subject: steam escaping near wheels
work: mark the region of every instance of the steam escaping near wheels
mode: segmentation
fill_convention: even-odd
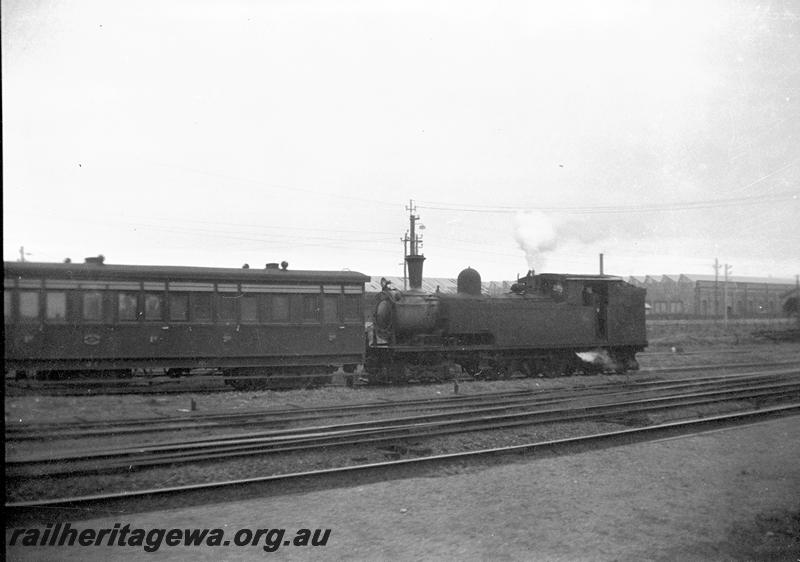
[[[621,372],[626,368],[610,356],[607,350],[603,349],[598,349],[584,352],[576,352],[576,355],[584,362],[590,371],[610,371]]]

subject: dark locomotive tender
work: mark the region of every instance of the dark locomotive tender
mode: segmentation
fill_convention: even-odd
[[[528,274],[513,285],[509,294],[495,297],[482,296],[479,272],[469,268],[459,274],[456,294],[425,293],[421,288],[423,255],[407,256],[411,290],[402,293],[385,283],[375,308],[373,332],[368,346],[365,367],[371,377],[387,381],[409,379],[442,378],[453,364],[457,364],[468,373],[489,378],[505,378],[517,372],[530,376],[537,375],[552,376],[581,372],[589,374],[607,371],[621,372],[639,368],[634,355],[646,347],[645,314],[645,290],[633,286],[616,277],[602,275]]]
[[[295,271],[270,263],[262,270],[186,267],[110,265],[100,256],[81,263],[4,262],[5,369],[21,375],[33,375],[39,378],[62,378],[80,372],[100,372],[130,375],[133,369],[150,368],[167,369],[170,374],[182,374],[198,368],[220,369],[232,385],[246,388],[257,374],[310,383],[325,382],[328,374],[339,368],[352,372],[363,360],[364,349],[363,296],[367,276],[355,272]]]

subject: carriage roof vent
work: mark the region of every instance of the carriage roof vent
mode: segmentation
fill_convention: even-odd
[[[86,257],[85,260],[85,264],[88,264],[103,265],[105,260],[105,256],[101,254],[95,257]]]

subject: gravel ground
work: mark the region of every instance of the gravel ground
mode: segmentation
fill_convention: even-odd
[[[6,480],[6,495],[8,502],[50,497],[67,497],[105,492],[122,491],[242,479],[251,477],[290,473],[426,456],[523,444],[582,435],[589,433],[619,430],[621,425],[614,423],[583,422],[567,424],[547,424],[502,430],[462,433],[409,440],[395,440],[369,445],[322,448],[288,454],[252,455],[225,460],[160,467],[109,475],[69,478]]]
[[[162,547],[158,552],[145,554],[140,547],[35,547],[8,546],[12,529],[5,530],[9,559],[86,560],[125,559],[172,560],[252,560],[268,556],[288,560],[794,560],[800,558],[800,417],[792,417],[739,428],[558,457],[547,457],[424,478],[418,477],[219,504],[74,522],[74,528],[110,528],[116,523],[147,529],[224,528],[229,539],[238,528],[286,528],[288,536],[301,528],[330,528],[328,546],[306,547],[284,546],[269,555],[259,547]]]
[[[371,444],[318,448],[291,453],[241,456],[237,458],[122,471],[115,474],[88,476],[19,479],[7,477],[5,490],[8,501],[75,496],[104,492],[116,492],[247,478],[256,475],[260,476],[290,473],[436,455],[506,446],[517,445],[655,424],[674,420],[707,416],[733,411],[752,409],[750,402],[730,402],[713,405],[617,416],[571,423],[550,423],[528,424],[505,429],[466,432],[408,439],[395,439]],[[63,442],[48,442],[41,444],[27,443],[29,449],[40,455],[47,451],[63,453]],[[73,441],[71,452],[87,450],[93,445],[97,446],[94,440]]]
[[[242,479],[258,476],[285,474],[414,458],[534,443],[650,425],[683,419],[701,417],[750,409],[750,403],[733,402],[700,407],[685,408],[647,414],[643,413],[619,416],[613,419],[565,423],[554,423],[527,425],[504,429],[445,434],[425,438],[397,439],[366,445],[319,448],[289,453],[266,455],[251,455],[222,460],[180,464],[91,476],[15,479],[7,478],[5,490],[7,501],[20,501],[42,498],[59,498],[109,492],[120,492]],[[464,461],[464,466],[479,465],[485,461]]]
[[[147,469],[97,477],[39,480],[7,480],[5,490],[9,502],[42,497],[60,497],[110,491],[119,491],[217,481],[351,465],[532,442],[656,423],[700,413],[694,409],[686,412],[629,416],[619,419],[573,424],[551,424],[393,442],[386,442],[372,446],[340,447],[293,454],[242,457],[232,460]],[[453,392],[452,384],[430,386],[367,388],[363,389],[329,388],[309,391],[236,393],[209,395],[202,398],[215,411],[267,410],[273,408],[395,400],[407,398],[439,398]],[[99,416],[124,417],[175,416],[179,399],[188,400],[186,396],[145,397],[130,396],[61,397],[15,397],[6,399],[6,422],[17,411],[28,409],[27,415],[46,421],[95,418]],[[600,376],[462,383],[460,392],[467,394],[529,388],[542,390],[593,386],[615,380],[652,380],[654,375],[643,374],[621,377]],[[141,436],[20,444],[12,451],[6,443],[6,453],[47,452],[57,454],[67,448],[72,451],[101,447],[124,446],[155,440],[173,440],[194,435],[210,435],[213,430],[163,434],[145,439]],[[737,358],[744,362],[753,362],[776,346],[764,346]],[[733,403],[702,410],[704,415],[736,410],[748,406]],[[679,354],[663,355],[675,365],[688,359]],[[229,434],[241,431],[228,429],[221,432]],[[357,419],[335,419],[336,423]]]

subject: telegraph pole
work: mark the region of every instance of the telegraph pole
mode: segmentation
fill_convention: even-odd
[[[719,298],[718,300],[719,292],[718,288],[719,280],[719,273],[720,265],[717,258],[715,258],[714,267],[715,272],[714,295],[714,312],[715,322],[719,316]]]
[[[410,229],[409,230],[408,253],[405,258],[408,274],[408,283],[410,287],[409,291],[421,291],[422,283],[423,263],[425,259],[424,255],[419,254],[419,249],[421,245],[421,237],[417,233],[417,227],[420,230],[424,229],[424,225],[417,225],[420,216],[415,215],[416,208],[414,205],[413,200],[409,200],[409,204],[406,208],[409,212]]]
[[[405,259],[406,255],[408,255],[408,245],[410,238],[407,230],[404,236],[401,240],[404,245],[404,254],[403,265],[404,269],[403,278],[403,291],[407,290],[407,263]]]
[[[724,264],[724,301],[723,305],[724,309],[724,323],[726,330],[728,325],[728,279],[729,273],[732,269],[734,267],[728,264]]]
[[[800,274],[796,274],[796,284],[795,311],[797,319],[798,327],[800,329]]]
[[[404,257],[403,261],[404,267],[404,290],[407,290],[408,266],[406,258],[408,256],[413,256],[417,255],[417,239],[415,227],[419,216],[414,214],[416,208],[413,203],[413,200],[409,199],[409,205],[405,207],[409,212],[410,230],[406,231],[405,235],[401,240],[404,244]]]
[[[407,255],[417,256],[418,252],[418,242],[416,233],[415,228],[416,222],[420,217],[414,214],[416,208],[413,203],[413,200],[409,200],[409,205],[405,209],[409,211],[410,229],[410,251]]]

